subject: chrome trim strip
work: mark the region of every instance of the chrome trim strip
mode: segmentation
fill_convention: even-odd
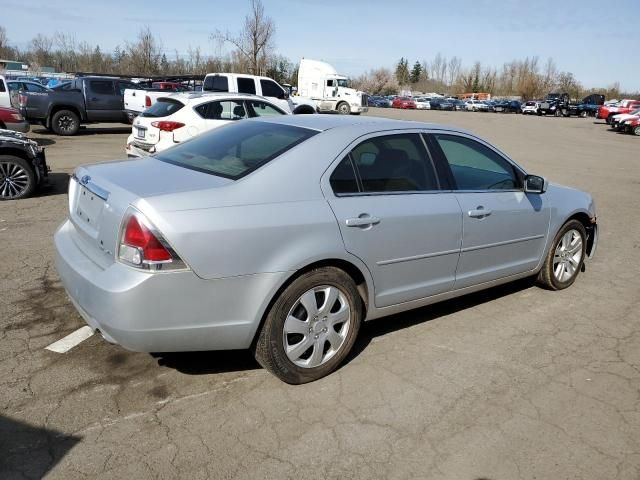
[[[482,249],[495,247],[497,246],[501,246],[518,243],[538,239],[546,237],[544,234],[537,235],[515,239],[483,245],[471,247],[462,248],[461,251],[463,253]]]
[[[460,249],[456,249],[452,250],[445,251],[426,254],[417,255],[408,257],[403,257],[395,259],[385,260],[376,262],[377,265],[386,265],[405,262],[441,256],[460,253]]]
[[[84,183],[78,179],[74,171],[72,178],[81,186],[85,188],[98,197],[107,202],[110,192],[101,187],[100,187],[91,181],[90,180]]]

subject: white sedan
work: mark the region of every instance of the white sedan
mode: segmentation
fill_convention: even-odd
[[[127,138],[126,151],[128,157],[143,157],[166,149],[196,136],[204,132],[217,128],[230,122],[253,117],[265,117],[286,115],[287,113],[263,97],[245,94],[221,93],[174,93],[161,98],[137,117],[133,123],[131,135]]]
[[[428,98],[418,98],[416,99],[415,100],[417,109],[431,109],[431,106]]]

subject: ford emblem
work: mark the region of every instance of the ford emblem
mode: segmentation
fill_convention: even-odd
[[[84,175],[80,180],[80,181],[83,185],[87,185],[91,178],[89,175]]]

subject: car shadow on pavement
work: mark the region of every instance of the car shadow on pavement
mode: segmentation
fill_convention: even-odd
[[[31,138],[31,140],[35,141],[40,147],[44,147],[53,145],[57,143],[55,140],[48,138],[42,138],[38,137],[40,138]]]
[[[535,283],[535,277],[530,277],[488,289],[430,305],[406,312],[366,322],[362,325],[357,339],[351,351],[343,365],[347,364],[365,350],[373,339],[387,334],[423,323],[492,301],[502,297],[510,295],[532,287]]]
[[[152,353],[151,355],[156,358],[159,366],[163,366],[174,369],[182,373],[190,375],[202,375],[244,371],[260,369],[261,367],[257,362],[249,350],[226,350],[224,351],[190,352],[160,353]]]
[[[100,134],[130,134],[132,127],[129,125],[119,125],[112,127],[97,127],[85,126],[81,127],[76,135],[79,136],[95,135]]]
[[[62,194],[66,194],[68,191],[69,180],[70,178],[69,174],[61,172],[50,172],[47,177],[48,183],[39,188],[33,196],[34,197],[44,197]]]
[[[81,437],[65,434],[61,432],[44,428],[32,426],[22,422],[0,415],[0,478],[44,478],[81,439]]]

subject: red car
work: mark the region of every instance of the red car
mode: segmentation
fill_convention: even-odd
[[[613,105],[604,105],[600,106],[595,117],[601,119],[605,119],[607,123],[610,123],[611,119],[614,115],[628,113],[640,107],[640,100],[625,99]]]
[[[625,122],[624,126],[623,131],[634,134],[638,136],[640,136],[640,118],[638,118],[633,120]]]
[[[24,118],[18,110],[13,108],[0,107],[0,129],[4,129],[17,131],[23,133],[27,133],[30,129],[30,125]]]
[[[417,107],[416,102],[412,99],[408,97],[398,97],[392,101],[392,108],[409,109],[416,109]]]

